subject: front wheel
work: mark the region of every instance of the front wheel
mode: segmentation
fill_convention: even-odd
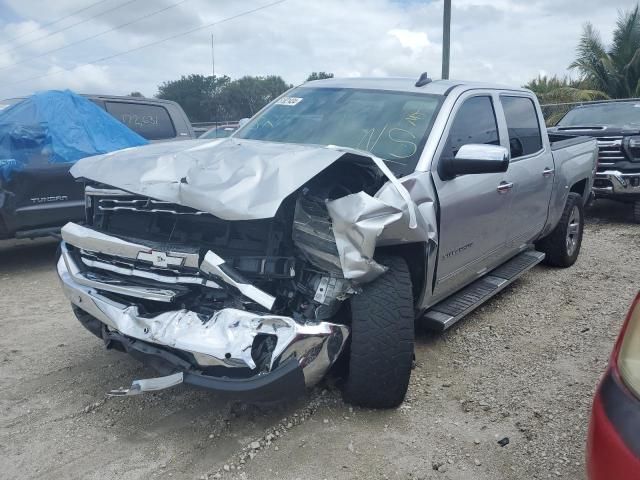
[[[563,213],[558,224],[551,233],[536,244],[536,248],[546,254],[544,262],[548,265],[565,268],[572,266],[577,260],[580,250],[582,241],[584,226],[584,210],[582,198],[578,193],[569,193]]]
[[[634,204],[633,205],[633,218],[635,222],[636,223],[640,224],[640,200],[635,200]]]
[[[349,402],[369,408],[390,408],[398,406],[404,399],[408,388],[414,353],[414,320],[412,286],[409,270],[406,262],[402,257],[390,256],[376,259],[380,263],[388,267],[388,271],[370,283],[363,285],[362,292],[352,297],[350,301],[352,322],[348,372],[344,389],[345,399]]]

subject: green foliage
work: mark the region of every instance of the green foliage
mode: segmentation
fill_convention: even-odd
[[[193,74],[188,76],[183,76],[178,80],[164,82],[158,88],[157,97],[175,101],[181,105],[192,122],[237,120],[250,117],[269,102],[287,90],[292,87],[279,76],[254,77],[246,76],[232,81],[228,76],[216,77]]]
[[[588,83],[595,90],[602,92],[610,98],[626,98],[640,96],[640,6],[636,6],[633,10],[620,13],[614,32],[612,45],[608,48],[604,44],[597,29],[590,23],[585,24],[582,36],[578,45],[576,58],[569,68],[577,70],[581,76],[581,80]]]
[[[605,93],[592,89],[586,80],[573,80],[566,77],[561,78],[554,75],[553,77],[539,76],[528,83],[524,87],[533,91],[537,96],[541,104],[559,103],[580,102],[607,99],[608,97]]]
[[[334,78],[334,74],[322,71],[320,72],[313,72],[307,77],[306,82],[310,81]]]
[[[141,92],[137,91],[134,91],[129,94],[130,97],[144,98],[144,96]]]

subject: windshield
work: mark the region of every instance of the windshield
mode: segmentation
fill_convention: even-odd
[[[433,95],[361,89],[299,87],[271,104],[236,134],[235,138],[313,145],[335,145],[368,151],[386,161],[394,173],[402,175],[410,173],[414,170],[440,104],[442,96]]]
[[[640,125],[640,102],[617,102],[615,103],[606,103],[593,105],[582,107],[577,107],[570,111],[558,122],[557,126],[617,126]]]

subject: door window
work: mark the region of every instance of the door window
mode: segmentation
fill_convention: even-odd
[[[449,135],[445,149],[445,154],[454,157],[460,147],[466,144],[486,144],[499,145],[498,127],[492,101],[489,96],[478,96],[466,99],[457,112],[456,116],[450,129]]]
[[[534,103],[530,98],[510,96],[502,96],[501,102],[505,115],[508,130],[511,155],[512,159],[536,153],[542,149],[542,140],[540,127]]]
[[[174,138],[176,135],[175,129],[167,110],[162,106],[139,103],[117,102],[106,101],[106,109],[110,114],[147,140],[158,140]]]

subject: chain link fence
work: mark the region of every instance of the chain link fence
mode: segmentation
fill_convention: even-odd
[[[547,104],[541,105],[542,112],[547,126],[555,126],[569,111],[578,106],[597,104],[631,101],[636,101],[640,102],[640,98],[629,98],[625,99],[622,99],[598,101],[565,103]]]

